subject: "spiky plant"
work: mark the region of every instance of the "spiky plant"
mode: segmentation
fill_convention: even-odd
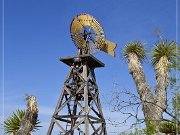
[[[166,95],[167,93],[168,75],[171,64],[178,60],[179,50],[176,43],[172,41],[163,40],[155,45],[155,48],[152,53],[152,63],[155,69],[156,75],[156,76],[155,97],[153,94],[149,85],[146,80],[145,74],[142,67],[142,63],[143,61],[146,57],[146,50],[144,46],[144,43],[139,41],[134,41],[127,44],[124,49],[124,56],[127,60],[128,66],[130,73],[132,76],[136,86],[137,90],[138,93],[142,102],[142,108],[144,115],[146,124],[148,131],[152,130],[153,134],[159,134],[159,123],[163,118],[163,112],[167,107],[167,101],[166,103],[167,98]]]
[[[170,122],[166,121],[163,121],[162,123],[161,121],[160,130],[163,134],[164,133],[169,134],[167,133],[172,134],[180,133],[180,126],[176,123],[172,121],[173,122],[169,121]]]
[[[155,88],[156,100],[156,104],[161,107],[156,109],[157,113],[159,113],[161,118],[163,117],[162,115],[164,110],[167,108],[167,90],[169,78],[169,73],[171,66],[174,62],[177,62],[177,58],[179,54],[179,50],[177,44],[173,41],[163,40],[159,42],[155,45],[154,51],[153,49],[152,53],[151,60],[153,66],[154,66],[156,74],[156,83]],[[163,109],[161,109],[162,107]]]
[[[124,57],[127,58],[129,57],[129,54],[133,54],[137,55],[138,59],[142,62],[146,57],[146,54],[145,43],[144,43],[140,41],[133,41],[129,43],[124,47]]]
[[[163,41],[162,41],[156,44],[154,50],[152,52],[152,57],[151,61],[154,67],[158,62],[159,62],[162,57],[166,57],[169,63],[169,64],[173,64],[177,59],[177,56],[179,56],[179,48],[176,43],[177,42],[165,40]]]
[[[159,105],[165,109],[166,107],[166,92],[168,84],[169,71],[172,64],[178,61],[177,60],[178,56],[179,58],[179,52],[178,45],[173,41],[164,40],[159,42],[155,45],[154,51],[153,49],[152,53],[151,60],[153,66],[154,66],[156,74],[156,78],[157,82],[155,89],[155,91],[157,95],[158,100],[161,101]]]
[[[130,73],[132,76],[136,85],[137,91],[140,96],[142,101],[142,105],[145,117],[147,120],[151,119],[150,110],[152,110],[147,102],[144,101],[153,102],[154,102],[153,99],[154,101],[153,95],[148,84],[146,80],[145,74],[142,67],[142,64],[141,64],[146,57],[146,53],[145,44],[142,42],[138,41],[134,41],[127,44],[124,49],[124,56],[127,60],[128,66]]]
[[[5,120],[3,125],[4,127],[4,134],[8,134],[15,135],[15,133],[19,130],[20,126],[20,123],[23,118],[25,115],[25,110],[17,109],[19,110],[17,110],[14,112],[13,112],[12,116],[11,116]],[[36,124],[33,130],[34,131],[39,130],[37,129],[42,126],[39,126],[40,122],[39,119],[36,123]]]
[[[18,109],[18,110],[15,111],[17,112],[13,112],[12,116],[11,116],[4,121],[4,134],[10,134],[14,135],[18,130],[20,126],[20,122],[23,117],[24,117],[25,113],[25,111],[23,110]]]

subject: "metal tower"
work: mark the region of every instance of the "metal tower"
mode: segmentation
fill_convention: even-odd
[[[64,86],[54,113],[51,121],[47,135],[51,135],[53,130],[55,123],[60,130],[60,132],[59,133],[63,135],[78,135],[76,134],[83,135],[106,135],[106,128],[105,119],[104,119],[102,110],[99,97],[99,92],[94,72],[94,69],[100,67],[104,67],[104,64],[97,59],[91,55],[82,55],[75,57],[71,57],[61,58],[60,60],[69,66],[70,66],[70,70],[68,75],[64,83]]]

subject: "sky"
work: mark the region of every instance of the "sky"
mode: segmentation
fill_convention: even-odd
[[[176,14],[176,7],[179,7],[180,3],[178,0],[123,0],[100,0],[96,1],[80,0],[73,1],[69,0],[12,0],[4,0],[4,7],[2,2],[0,3],[3,10],[0,11],[2,16],[1,21],[1,38],[2,42],[1,53],[1,58],[2,62],[1,71],[2,80],[1,82],[2,88],[0,92],[2,99],[0,103],[0,106],[4,107],[1,112],[1,119],[6,118],[12,114],[12,112],[19,108],[26,109],[25,94],[35,95],[37,98],[39,110],[39,118],[43,127],[33,135],[42,135],[46,134],[53,113],[64,82],[69,69],[68,66],[59,61],[59,57],[70,56],[76,56],[77,50],[70,37],[70,23],[75,16],[82,13],[86,13],[95,17],[100,23],[104,29],[106,37],[109,40],[117,43],[116,53],[116,57],[112,57],[102,52],[93,55],[104,63],[106,67],[95,70],[101,97],[102,107],[105,114],[105,118],[112,117],[112,119],[121,121],[124,117],[118,113],[113,113],[108,110],[108,106],[105,102],[102,95],[108,96],[114,89],[113,83],[118,83],[121,90],[122,89],[129,89],[135,92],[136,90],[133,80],[129,74],[127,64],[122,54],[123,48],[129,41],[140,40],[145,42],[148,50],[148,54],[143,66],[148,82],[153,89],[155,82],[155,76],[153,68],[150,62],[150,53],[158,39],[155,33],[155,29],[160,28],[163,38],[165,38],[179,42],[180,37],[179,33],[176,37],[177,29],[176,21],[179,21],[180,16]],[[123,131],[126,127],[116,128],[108,125],[108,134],[111,135],[117,134],[117,132]]]

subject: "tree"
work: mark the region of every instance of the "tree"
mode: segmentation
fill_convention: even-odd
[[[38,111],[37,106],[36,97],[32,96],[28,96],[26,97],[27,103],[27,109],[26,111],[18,109],[16,112],[13,112],[12,116],[11,116],[5,120],[3,125],[4,127],[4,134],[19,135],[31,135],[31,132],[38,130],[39,126],[40,128],[39,123],[41,122],[37,119],[38,115]]]
[[[7,134],[15,135],[15,133],[19,130],[20,126],[20,122],[24,116],[25,115],[25,111],[23,110],[18,109],[18,110],[15,111],[17,112],[13,112],[12,116],[11,116],[4,121],[4,133]]]
[[[174,119],[173,119],[169,121],[163,121],[160,126],[160,131],[164,133],[169,134],[175,135],[180,133],[180,124]],[[180,93],[178,92],[176,93],[175,93],[173,98],[172,99],[172,112],[174,115],[175,117],[176,115],[177,119],[180,119]]]
[[[153,67],[154,67],[156,75],[156,85],[154,91],[155,95],[154,95],[152,90],[147,82],[144,71],[143,72],[142,63],[143,61],[146,57],[146,50],[143,43],[138,41],[131,42],[126,45],[124,49],[124,55],[127,60],[128,66],[130,73],[132,76],[136,86],[141,102],[147,129],[147,134],[157,134],[159,133],[159,129],[160,123],[163,119],[163,112],[167,111],[167,89],[169,76],[170,66],[176,59],[179,54],[179,50],[177,49],[177,45],[174,41],[170,41],[164,40],[159,42],[155,45],[154,51],[153,49],[152,53],[152,57],[151,58]]]

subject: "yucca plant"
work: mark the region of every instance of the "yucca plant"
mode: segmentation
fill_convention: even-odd
[[[25,111],[23,110],[18,109],[18,110],[15,111],[17,112],[13,112],[12,116],[11,116],[4,121],[4,134],[10,134],[15,135],[15,134],[18,130],[20,126],[20,122],[23,117],[24,117],[25,113]]]
[[[155,45],[154,51],[153,49],[152,53],[151,60],[153,66],[154,66],[156,74],[156,80],[157,82],[155,88],[155,92],[157,96],[156,101],[157,99],[157,104],[163,108],[164,109],[166,109],[167,105],[166,101],[167,99],[167,95],[166,93],[168,84],[169,74],[170,68],[173,63],[177,62],[177,58],[179,57],[179,52],[178,45],[173,41],[163,40],[159,42]],[[163,111],[162,109],[159,109],[162,116]]]
[[[176,134],[180,133],[180,126],[174,122],[173,121],[171,122],[172,121],[166,122],[168,121],[163,121],[162,123],[161,121],[160,130],[163,134],[164,133],[169,134],[167,133],[171,134],[175,134],[178,133]]]
[[[146,80],[145,74],[142,67],[142,63],[143,61],[146,57],[146,50],[145,45],[143,42],[139,41],[135,41],[128,43],[124,48],[124,56],[127,60],[128,65],[129,69],[130,72],[133,78],[137,88],[137,92],[138,92],[141,98],[143,110],[145,117],[147,120],[151,119],[151,115],[149,114],[151,109],[151,106],[146,102],[145,101],[151,102],[155,102],[154,101],[153,95],[148,84]]]
[[[17,110],[14,112],[13,112],[12,116],[8,117],[4,122],[3,127],[4,125],[4,134],[6,134],[15,135],[19,129],[20,127],[20,123],[23,118],[25,115],[25,110],[17,109],[19,110]],[[37,130],[39,130],[37,129],[42,126],[38,125],[41,123],[39,122],[41,121],[37,120],[36,124],[33,130],[33,132]]]
[[[129,58],[129,55],[134,54],[137,56],[140,61],[140,62],[144,62],[142,61],[146,58],[146,54],[145,43],[144,43],[140,41],[133,41],[129,43],[124,47],[124,56],[125,58]]]
[[[154,96],[146,80],[146,78],[142,67],[142,63],[143,61],[146,57],[146,50],[143,43],[139,41],[134,41],[127,44],[124,49],[124,56],[127,60],[129,70],[133,78],[136,85],[137,91],[139,93],[142,103],[142,107],[144,115],[147,128],[151,127],[155,127],[153,133],[154,134],[159,134],[159,122],[163,119],[162,115],[167,106],[166,100],[167,100],[166,93],[168,81],[168,75],[170,68],[171,64],[175,64],[178,63],[179,53],[179,48],[175,42],[166,40],[162,40],[156,44],[154,49],[152,52],[152,58],[151,62],[155,69],[156,75],[156,80],[155,93],[156,95]]]
[[[169,64],[173,64],[180,58],[178,58],[180,53],[179,52],[179,48],[176,42],[172,41],[164,40],[162,41],[161,41],[155,44],[155,47],[153,51],[152,52],[151,63],[152,61],[153,66],[154,66],[159,62],[161,58],[165,57],[168,60]]]

